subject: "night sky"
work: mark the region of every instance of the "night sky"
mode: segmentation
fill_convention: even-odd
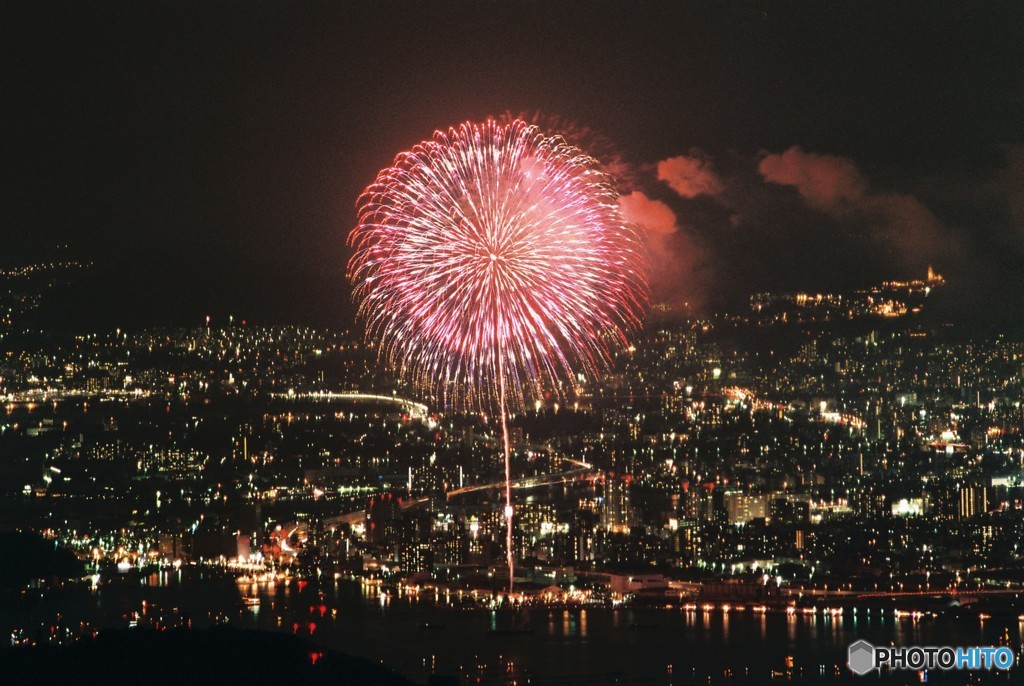
[[[947,3],[632,3],[281,2],[7,2],[0,5],[0,130],[5,181],[0,187],[4,263],[53,254],[94,259],[98,272],[67,301],[92,318],[192,316],[205,310],[271,319],[293,316],[325,323],[345,316],[345,244],[359,193],[397,153],[449,124],[506,113],[537,112],[541,122],[559,120],[626,165],[624,209],[650,232],[656,297],[708,310],[741,305],[751,292],[774,289],[828,290],[866,285],[888,278],[921,277],[929,263],[950,280],[949,315],[967,322],[1020,322],[1024,313],[1024,9],[1020,2]]]

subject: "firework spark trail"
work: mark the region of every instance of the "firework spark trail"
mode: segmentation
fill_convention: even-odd
[[[383,170],[358,200],[358,224],[348,239],[354,252],[347,269],[369,338],[379,341],[379,354],[408,379],[458,408],[500,412],[506,475],[506,540],[511,590],[513,571],[510,449],[506,416],[549,390],[561,395],[563,382],[577,383],[577,374],[594,375],[610,364],[614,351],[627,343],[627,334],[638,325],[648,295],[641,237],[622,217],[613,183],[596,161],[557,137],[548,137],[522,120],[500,123],[489,119],[481,124],[465,123],[399,154],[391,167]]]
[[[511,495],[511,455],[509,437],[507,425],[507,412],[506,385],[502,357],[499,353],[498,358],[499,384],[499,411],[501,416],[502,442],[505,473],[505,503],[504,514],[506,522],[506,560],[509,572],[509,595],[511,600],[514,583],[513,514]]]

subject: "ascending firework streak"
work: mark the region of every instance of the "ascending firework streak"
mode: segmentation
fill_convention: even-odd
[[[379,341],[379,354],[408,379],[443,398],[455,408],[499,412],[505,467],[506,550],[511,594],[514,568],[508,414],[550,390],[560,394],[563,386],[604,369],[638,324],[648,295],[641,237],[621,216],[613,183],[596,161],[558,137],[549,137],[519,119],[503,124],[490,119],[480,124],[465,123],[399,154],[391,167],[383,170],[358,200],[358,224],[348,239],[354,252],[347,269],[369,338]]]

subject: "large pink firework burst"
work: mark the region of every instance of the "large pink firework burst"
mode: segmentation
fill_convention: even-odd
[[[481,124],[465,123],[399,154],[359,199],[358,225],[348,238],[354,252],[347,269],[369,337],[379,342],[381,354],[404,376],[460,408],[495,409],[502,379],[507,383],[509,407],[516,409],[580,373],[592,375],[605,366],[639,321],[648,294],[641,236],[622,217],[612,182],[594,160],[558,137],[546,137],[535,127],[518,120],[504,124],[489,119]]]
[[[506,419],[509,409],[521,408],[548,389],[558,394],[580,374],[592,376],[608,365],[640,320],[648,295],[642,239],[636,229],[623,220],[613,182],[596,161],[559,137],[549,137],[524,121],[498,122],[490,118],[482,123],[463,123],[398,155],[392,166],[381,171],[358,201],[358,224],[348,239],[354,252],[347,269],[369,337],[379,342],[379,352],[406,378],[462,409],[496,410],[500,413],[505,458],[507,541],[510,587],[513,573],[510,455]]]

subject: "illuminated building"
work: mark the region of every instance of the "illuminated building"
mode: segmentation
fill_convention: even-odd
[[[630,501],[630,479],[628,475],[619,477],[609,476],[604,480],[603,499],[601,510],[601,525],[606,530],[619,532],[626,531],[636,523],[635,513]]]
[[[975,485],[970,485],[961,488],[960,492],[958,513],[959,519],[969,519],[977,515],[982,514],[988,511],[988,491],[986,487]]]

